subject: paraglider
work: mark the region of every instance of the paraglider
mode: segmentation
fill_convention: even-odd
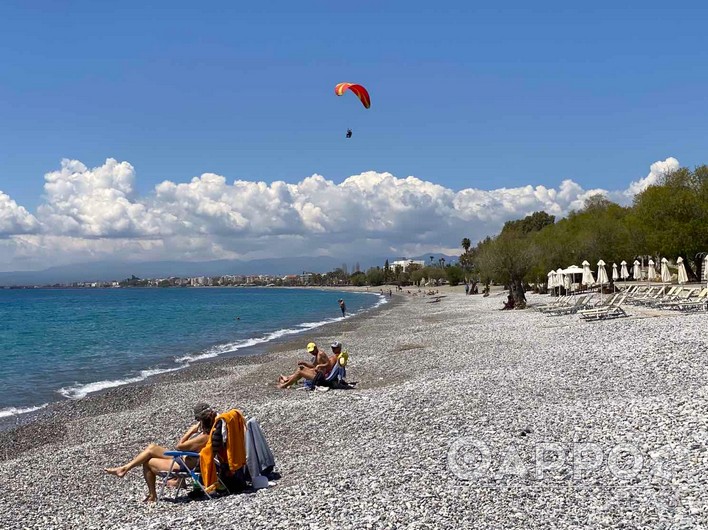
[[[348,90],[355,94],[365,108],[369,110],[371,103],[369,93],[363,85],[348,83],[340,83],[335,86],[335,94],[338,96],[342,96]],[[348,128],[345,137],[348,139],[352,137],[352,132],[351,128]]]
[[[349,83],[343,82],[345,83],[340,83],[335,86],[335,94],[338,96],[342,96],[348,90],[354,93],[358,98],[366,109],[370,109],[371,102],[369,94],[365,87],[361,86],[363,85]]]

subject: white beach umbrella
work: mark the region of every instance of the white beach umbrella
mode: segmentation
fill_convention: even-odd
[[[560,297],[560,287],[564,287],[564,280],[563,269],[559,268],[556,271],[555,282],[555,286],[559,288],[558,294]]]
[[[640,262],[636,259],[633,264],[633,271],[632,275],[635,281],[636,280],[640,280],[641,278],[641,273]]]
[[[619,274],[617,268],[617,264],[613,262],[612,267],[613,268],[612,277],[613,281],[615,281],[619,279]]]
[[[627,262],[623,260],[621,263],[621,267],[620,276],[625,282],[628,277],[629,277],[629,273],[627,267]]]
[[[565,275],[564,278],[564,284],[566,291],[571,291],[573,282],[572,279],[571,275]]]
[[[666,258],[662,258],[661,263],[661,279],[662,283],[671,283],[671,281],[672,277],[668,267],[668,261]]]
[[[688,278],[686,269],[684,261],[682,257],[678,257],[676,262],[678,266],[678,283],[682,285],[688,282]]]
[[[597,264],[598,265],[597,278],[597,283],[601,285],[600,294],[602,300],[602,292],[604,284],[609,283],[609,279],[606,272],[605,267],[605,263],[603,260],[599,260]],[[616,265],[615,267],[615,273],[616,271]]]
[[[582,262],[583,271],[582,274],[582,283],[587,286],[594,284],[595,280],[590,269],[590,263],[586,260]]]
[[[656,280],[656,270],[654,266],[655,265],[654,261],[650,259],[648,263],[648,271],[647,280],[651,282]]]

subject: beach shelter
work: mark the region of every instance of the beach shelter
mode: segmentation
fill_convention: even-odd
[[[655,265],[654,261],[650,259],[648,262],[648,272],[647,277],[648,281],[652,282],[656,280],[656,270],[654,266]]]
[[[621,277],[624,282],[629,277],[629,273],[627,267],[627,262],[623,260],[621,263],[620,277]]]
[[[572,290],[575,282],[575,275],[582,275],[583,269],[575,265],[571,265],[562,271],[564,275],[565,286],[567,290]]]
[[[636,259],[633,264],[633,270],[632,275],[635,281],[636,280],[640,280],[641,278],[641,271],[640,262]]]
[[[597,264],[598,266],[597,277],[597,281],[596,283],[600,284],[600,296],[602,300],[602,292],[604,284],[609,283],[609,279],[607,273],[605,269],[605,263],[603,260],[599,260]],[[615,270],[616,272],[616,265]]]
[[[678,283],[682,285],[688,282],[688,278],[686,268],[682,257],[678,257],[676,262],[678,266]]]
[[[619,278],[619,274],[617,268],[617,264],[615,263],[613,263],[612,268],[613,269],[612,276],[613,281],[617,281]]]
[[[590,269],[590,263],[586,260],[582,262],[583,271],[582,274],[582,283],[587,286],[595,284],[595,280]]]
[[[671,283],[672,277],[668,267],[668,261],[666,258],[662,258],[661,263],[661,279],[662,283]]]

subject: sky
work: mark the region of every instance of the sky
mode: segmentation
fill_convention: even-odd
[[[708,63],[707,8],[697,2],[659,3],[643,2],[635,7],[600,2],[579,6],[563,2],[509,2],[491,7],[469,2],[213,2],[203,5],[181,1],[104,3],[52,1],[0,3],[0,270],[26,270],[89,260],[245,259],[313,254],[357,258],[357,254],[398,256],[458,251],[462,236],[475,240],[498,231],[504,221],[543,209],[562,217],[598,189],[624,204],[669,168],[706,164]],[[370,91],[372,106],[367,111],[351,93],[338,98],[332,89],[341,81],[361,83]]]

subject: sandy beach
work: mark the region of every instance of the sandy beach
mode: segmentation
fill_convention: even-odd
[[[79,401],[49,407],[28,424],[0,433],[0,470],[5,478],[5,490],[0,500],[4,528],[437,528],[705,528],[708,523],[708,330],[705,314],[652,313],[629,307],[630,317],[606,322],[582,322],[574,315],[549,318],[533,310],[499,312],[505,295],[465,296],[458,287],[441,291],[441,300],[395,293],[392,302],[366,315],[319,329],[271,347],[262,355],[205,362],[142,384],[117,388]],[[235,407],[259,420],[275,455],[281,478],[266,490],[203,501],[142,503],[146,488],[139,467],[120,480],[103,472],[104,467],[122,464],[150,442],[171,447],[190,424],[192,404],[205,399],[221,410]],[[290,372],[310,339],[325,345],[340,339],[352,355],[348,379],[359,382],[357,390],[322,392],[275,389],[277,374]],[[549,298],[530,294],[530,305],[539,305]]]

